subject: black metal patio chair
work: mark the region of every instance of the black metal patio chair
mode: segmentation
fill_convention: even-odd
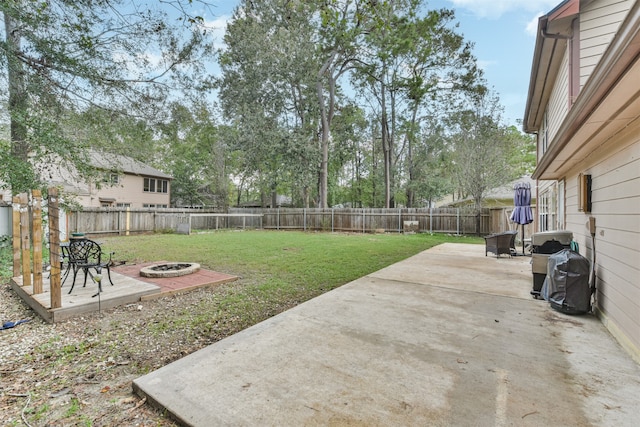
[[[101,275],[103,269],[106,269],[109,282],[113,285],[110,275],[110,268],[113,252],[109,254],[108,260],[104,261],[104,254],[100,245],[94,241],[87,239],[74,239],[70,241],[67,251],[69,265],[67,275],[73,270],[73,280],[69,294],[73,291],[78,272],[82,270],[84,274],[84,282],[83,287],[86,287],[87,277],[91,277],[92,281],[97,282],[98,286],[98,293],[102,292],[101,280],[96,280],[91,270],[95,270],[95,274]]]

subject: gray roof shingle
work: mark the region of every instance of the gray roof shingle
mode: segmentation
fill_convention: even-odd
[[[167,179],[172,179],[172,176],[161,171],[146,164],[129,157],[121,155],[106,153],[100,153],[96,151],[90,151],[90,160],[92,165],[97,168],[108,170],[119,170],[125,173],[136,175],[155,177]]]

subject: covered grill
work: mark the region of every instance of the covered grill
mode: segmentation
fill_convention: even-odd
[[[549,256],[564,249],[570,249],[573,236],[572,231],[556,230],[550,231],[534,233],[531,240],[532,246],[532,260],[533,288],[531,293],[535,298],[540,296],[542,287],[547,274],[547,266]]]

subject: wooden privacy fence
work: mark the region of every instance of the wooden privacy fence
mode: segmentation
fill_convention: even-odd
[[[487,233],[489,222],[489,210],[483,210],[480,215],[480,230],[476,229],[477,214],[474,210],[457,208],[442,208],[434,209],[430,208],[368,209],[324,209],[312,208],[306,209],[280,208],[278,209],[242,209],[244,213],[263,213],[263,228],[283,230],[319,230],[337,232],[402,232],[405,228],[405,222],[417,223],[415,231],[419,232],[461,234]],[[230,209],[229,212],[236,212],[236,209]]]
[[[202,210],[166,209],[151,210],[147,209],[115,208],[86,208],[80,211],[67,212],[67,229],[71,232],[81,232],[91,234],[113,234],[125,235],[139,233],[175,231],[182,227],[195,230],[235,229],[242,228],[261,228],[265,229],[344,232],[403,232],[406,222],[414,222],[417,232],[461,234],[489,234],[500,230],[493,229],[499,222],[495,218],[503,215],[502,210],[483,209],[480,214],[480,230],[476,226],[477,216],[475,210],[462,208],[422,208],[374,209],[264,208],[244,209],[232,208],[225,212],[207,212]]]
[[[66,215],[66,225],[69,232],[82,232],[86,234],[111,234],[124,235],[155,232],[165,232],[176,231],[180,225],[192,223],[192,229],[215,229],[216,217],[204,217],[200,218],[195,216],[207,212],[199,209],[190,210],[180,209],[175,209],[119,208],[83,208],[82,210],[68,211]],[[221,228],[226,228],[226,224],[221,224]],[[212,211],[206,213],[217,214]],[[192,213],[195,218],[190,218]]]

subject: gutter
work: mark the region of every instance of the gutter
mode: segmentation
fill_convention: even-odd
[[[544,43],[537,41],[541,39],[537,39],[534,51],[530,79],[527,101],[524,114],[522,126],[524,133],[537,134],[537,129],[528,127],[528,119],[531,113],[532,99],[540,63],[540,60],[543,44]],[[539,18],[538,31],[542,37],[543,28],[546,28],[546,23],[548,19],[548,15]]]
[[[551,34],[553,33],[547,33],[548,19],[548,17],[545,17],[544,21],[544,25],[540,29],[540,35],[544,38],[546,38],[556,40],[569,40],[573,39],[574,33],[573,35],[573,31],[571,28],[570,34],[566,35],[557,33]]]

